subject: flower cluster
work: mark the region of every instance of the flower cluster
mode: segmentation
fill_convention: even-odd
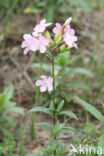
[[[27,54],[30,50],[36,52],[34,51],[40,50],[40,53],[44,53],[46,51],[46,47],[49,43],[49,40],[45,38],[42,34],[42,32],[44,32],[47,27],[51,25],[51,23],[46,24],[46,20],[44,19],[42,20],[41,20],[40,24],[37,24],[34,29],[34,33],[33,31],[32,35],[28,34],[26,34],[23,36],[24,40],[22,43],[21,47],[24,48],[25,48],[24,53],[25,54]]]
[[[61,50],[62,52],[69,49],[74,47],[77,48],[77,43],[76,45],[77,37],[75,34],[74,28],[73,30],[70,26],[71,25],[69,25],[72,19],[70,16],[70,19],[69,17],[63,25],[59,24],[61,23],[56,23],[55,27],[53,28],[53,32],[55,35],[53,39],[52,40],[51,35],[46,29],[53,23],[46,23],[46,19],[41,20],[39,24],[36,25],[32,34],[33,35],[27,34],[26,34],[23,36],[24,40],[22,43],[21,47],[24,48],[24,54],[26,54],[30,51],[36,52],[34,51],[40,51],[40,53],[45,53],[47,49],[48,48],[52,49],[54,46]],[[36,86],[40,86],[40,90],[41,92],[45,92],[46,90],[51,91],[52,91],[53,87],[52,88],[53,79],[50,77],[48,78],[44,76],[40,76],[41,80],[37,80],[36,82]]]
[[[69,25],[72,19],[73,18],[69,18],[69,20],[68,18],[63,26],[59,23],[56,23],[56,27],[53,28],[53,33],[57,34],[60,30],[62,32],[62,36],[64,40],[64,41],[69,48],[74,47],[77,49],[77,44],[75,43],[77,40],[77,36],[75,36],[75,32],[74,29],[71,29],[70,25]]]

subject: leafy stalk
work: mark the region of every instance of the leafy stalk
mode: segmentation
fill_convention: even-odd
[[[56,121],[55,112],[55,81],[54,68],[54,54],[52,57],[52,70],[53,84],[53,109],[54,107],[53,112],[53,118],[54,116],[53,122],[55,126]]]

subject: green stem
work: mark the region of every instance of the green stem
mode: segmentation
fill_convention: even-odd
[[[54,67],[54,56],[52,56],[52,70],[53,84],[53,109],[54,107],[53,116],[53,120],[54,126],[56,122],[56,118],[55,115],[56,117],[55,112],[55,80]]]
[[[55,108],[56,110],[55,101],[55,76],[54,72],[55,74],[54,69],[54,64],[55,66],[54,59],[54,54],[52,57],[52,70],[53,84],[53,125],[54,127],[57,119],[56,118]],[[56,139],[56,136],[54,134],[53,139],[57,140]],[[54,151],[53,155],[54,153],[54,156],[56,155],[56,151]]]

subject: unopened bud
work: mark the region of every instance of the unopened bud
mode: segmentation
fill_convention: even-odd
[[[58,31],[55,35],[54,40],[56,41],[62,38],[62,30]]]
[[[58,67],[56,67],[55,70],[54,74],[57,75],[59,71]]]
[[[58,50],[59,53],[61,53],[67,50],[67,46],[64,44],[62,45],[61,46]]]
[[[65,26],[70,24],[70,23],[72,19],[72,17],[71,17],[67,19],[64,24]]]
[[[50,31],[45,31],[44,33],[44,37],[48,39],[50,42],[51,44],[53,42],[51,38],[51,36],[49,32]]]

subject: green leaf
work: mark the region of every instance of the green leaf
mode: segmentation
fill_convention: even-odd
[[[56,10],[57,5],[55,3],[51,4],[53,3],[49,3],[48,6],[46,13],[44,15],[44,19],[45,17],[48,22],[52,22],[55,16],[55,13],[57,9]]]
[[[98,143],[98,147],[102,148],[103,152],[102,154],[99,154],[99,156],[103,156],[101,155],[104,154],[104,136],[102,136]]]
[[[9,101],[4,103],[4,107],[3,108],[7,110],[11,110],[13,106],[14,108],[16,106],[16,102]]]
[[[4,103],[5,103],[5,94],[0,94],[0,112],[2,108]]]
[[[43,153],[45,154],[41,156],[48,156],[48,155],[51,151],[48,147],[46,148],[38,148],[38,152],[39,151]]]
[[[69,59],[70,53],[69,52],[65,52],[61,54],[60,54],[58,58],[55,59],[55,62],[60,66],[64,67],[69,63]]]
[[[27,13],[29,14],[30,13],[39,13],[43,11],[43,9],[38,7],[31,6],[31,7],[26,8],[24,11],[24,13],[28,14]]]
[[[62,108],[64,104],[64,100],[63,100],[58,104],[57,111],[59,112]]]
[[[79,88],[87,90],[90,88],[83,82],[73,80],[73,81],[70,82],[70,86],[73,88]]]
[[[17,104],[14,102],[8,101],[10,102],[6,102],[3,107],[3,108],[5,111],[6,112],[12,112],[21,113],[19,114],[24,115],[24,111],[23,108],[21,108],[15,105]]]
[[[34,140],[36,135],[35,132],[35,123],[34,125],[36,118],[36,113],[32,113],[32,118],[30,126],[30,137],[32,142]]]
[[[53,152],[56,148],[58,143],[57,140],[51,139],[53,140],[50,140],[48,144],[48,148],[52,150]]]
[[[2,130],[5,135],[6,136],[10,138],[13,138],[13,133],[12,133],[7,129],[4,127],[0,127],[1,131]]]
[[[78,102],[80,104],[88,111],[97,119],[103,123],[104,123],[104,117],[101,113],[101,112],[96,109],[95,107],[90,104],[89,104],[83,100],[77,97],[76,96],[75,101]]]
[[[57,133],[57,136],[63,133],[73,133],[77,131],[72,127],[70,126],[65,127],[64,126],[60,128]]]
[[[77,55],[75,56],[69,60],[69,64],[73,64],[81,58],[84,56],[80,54],[81,55]]]
[[[73,6],[70,7],[74,8],[77,7],[75,8],[81,7],[85,10],[89,12],[93,11],[92,10],[91,5],[87,2],[89,1],[81,0],[73,0],[69,1],[71,3],[69,4]]]
[[[61,126],[62,128],[62,124],[59,123],[59,121],[57,121],[54,126],[53,128],[53,132],[54,136],[56,136],[58,131],[60,128]]]
[[[73,75],[78,74],[87,75],[85,76],[92,77],[93,76],[92,72],[91,72],[88,70],[84,68],[79,67],[77,68],[66,68],[65,70],[65,74],[73,74]]]
[[[28,156],[45,156],[47,155],[39,154],[31,154]]]
[[[57,136],[61,134],[62,133],[68,133],[76,131],[75,130],[73,127],[69,126],[64,126],[64,125],[59,123],[59,121],[57,121],[53,129],[53,132],[54,136]]]
[[[3,94],[4,93],[6,97],[6,101],[9,101],[13,96],[14,88],[12,84],[11,84],[4,90]]]
[[[20,113],[18,114],[24,115],[24,111],[23,108],[15,107],[14,107],[9,111],[13,112]]]
[[[52,67],[50,67],[52,66],[48,64],[48,65],[44,63],[45,64],[41,63],[43,64],[38,63],[34,63],[33,65],[32,63],[32,68],[41,68],[46,71],[49,71],[50,72]]]
[[[20,131],[20,156],[25,156],[26,155],[25,152],[24,147],[23,134],[21,129]]]
[[[78,120],[78,119],[75,113],[68,111],[62,111],[58,114],[61,115],[67,115],[67,116],[75,119]]]
[[[50,123],[41,122],[39,123],[38,124],[38,125],[48,132],[50,133],[48,134],[52,134],[52,128],[53,130],[52,125],[48,124]]]
[[[30,112],[43,112],[47,114],[51,115],[51,113],[48,108],[46,108],[39,106],[40,107],[35,107],[30,110]]]

